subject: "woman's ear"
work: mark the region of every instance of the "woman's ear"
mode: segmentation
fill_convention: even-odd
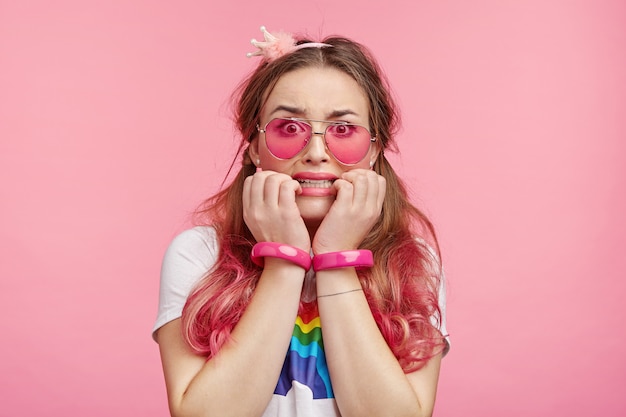
[[[252,162],[256,167],[260,167],[259,149],[258,148],[259,144],[258,135],[254,138],[253,138],[248,147],[248,154]]]
[[[370,167],[372,170],[374,166],[380,154],[381,154],[382,148],[379,141],[376,141],[372,150],[370,157]]]

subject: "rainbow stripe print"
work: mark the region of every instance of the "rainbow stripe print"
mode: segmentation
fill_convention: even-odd
[[[313,399],[319,399],[334,398],[324,351],[320,319],[316,302],[303,305],[297,317],[288,352],[274,394],[286,396],[292,386],[292,382],[296,381],[310,388],[313,393]]]

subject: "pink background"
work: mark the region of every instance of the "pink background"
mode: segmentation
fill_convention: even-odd
[[[257,62],[245,58],[251,37],[260,37],[259,27],[351,36],[371,47],[389,76],[405,117],[396,166],[410,184],[418,201],[438,226],[449,282],[449,324],[454,346],[443,364],[436,416],[623,416],[626,412],[625,270],[626,228],[626,4],[622,1],[335,1],[211,2],[189,1],[0,1],[0,327],[1,331],[0,386],[1,416],[168,416],[157,346],[149,336],[157,305],[160,259],[170,239],[189,224],[189,212],[218,186],[234,149],[227,102],[231,89]]]

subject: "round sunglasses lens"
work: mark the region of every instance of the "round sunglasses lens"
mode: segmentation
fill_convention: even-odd
[[[305,123],[298,121],[286,119],[273,119],[266,125],[265,132],[265,140],[268,148],[271,153],[278,158],[283,159],[288,159],[294,157],[305,147],[310,135],[311,127]]]
[[[341,124],[336,125],[330,125],[327,130],[325,137],[328,148],[338,161],[344,164],[351,165],[360,162],[367,154],[370,148],[371,140],[371,135],[367,129],[359,125]]]

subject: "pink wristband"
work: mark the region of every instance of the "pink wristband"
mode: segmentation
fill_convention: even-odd
[[[303,268],[308,271],[311,265],[311,258],[309,253],[301,249],[289,245],[273,242],[259,242],[252,247],[251,258],[256,265],[263,267],[264,265],[263,257],[273,257],[283,259],[293,263]]]
[[[323,270],[350,267],[360,268],[373,266],[373,253],[369,250],[348,250],[346,251],[332,252],[315,255],[313,258],[313,267],[314,271],[319,271]]]

